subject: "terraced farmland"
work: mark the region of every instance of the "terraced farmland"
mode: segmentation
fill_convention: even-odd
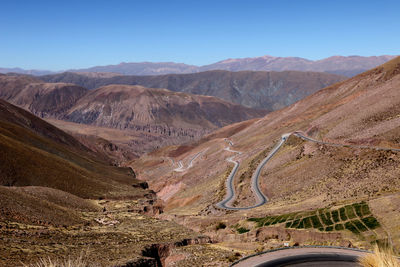
[[[258,218],[251,218],[247,220],[256,222],[257,227],[262,227],[285,223],[285,228],[308,229],[312,228],[327,232],[336,231],[348,230],[357,235],[368,231],[372,231],[380,227],[380,225],[376,218],[373,216],[366,202],[360,202],[338,208],[332,210],[328,208],[307,212],[292,213],[274,216],[269,216]]]

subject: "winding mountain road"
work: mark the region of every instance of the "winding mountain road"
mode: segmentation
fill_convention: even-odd
[[[193,166],[194,159],[195,161],[200,155],[204,153],[204,152],[208,149],[204,150],[195,154],[195,155],[189,162],[188,166],[185,169],[181,160],[178,163],[178,168],[175,168],[174,171],[177,172],[183,172],[187,170]]]
[[[255,208],[264,205],[268,200],[267,196],[263,194],[259,187],[259,177],[262,169],[271,158],[275,155],[290,136],[290,135],[294,135],[306,141],[314,142],[315,143],[338,147],[347,147],[363,149],[369,149],[400,152],[400,149],[393,148],[375,147],[352,145],[341,144],[337,144],[329,142],[320,141],[309,137],[304,135],[300,131],[296,131],[291,133],[283,134],[279,142],[272,150],[268,155],[258,166],[252,176],[251,181],[251,189],[253,193],[256,197],[256,202],[253,206],[241,207],[234,207],[231,205],[235,197],[234,182],[234,178],[240,165],[238,161],[232,159],[236,156],[229,157],[226,161],[234,164],[234,166],[226,181],[226,186],[227,192],[225,198],[221,201],[216,204],[216,206],[223,209],[232,210],[246,210]],[[231,150],[230,147],[233,146],[233,142],[227,139],[226,140],[230,146],[224,149],[224,150],[240,154],[242,152]]]

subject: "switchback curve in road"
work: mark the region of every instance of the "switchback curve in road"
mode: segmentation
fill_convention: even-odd
[[[221,201],[216,204],[216,206],[223,209],[232,210],[246,210],[255,208],[264,205],[269,199],[264,195],[259,187],[259,177],[262,169],[265,165],[276,153],[282,146],[290,136],[290,135],[294,135],[306,141],[314,142],[315,143],[338,147],[345,147],[363,149],[370,149],[388,151],[393,151],[400,152],[400,149],[394,148],[376,147],[353,145],[340,144],[322,141],[314,139],[305,135],[300,131],[295,131],[295,132],[284,134],[282,135],[280,140],[276,146],[272,150],[268,155],[258,166],[256,170],[253,174],[251,180],[251,189],[256,197],[257,201],[255,205],[246,207],[234,207],[230,205],[235,198],[234,182],[234,178],[237,171],[239,167],[239,162],[233,160],[234,156],[227,159],[227,161],[234,164],[234,166],[226,181],[226,188],[227,192],[225,198]],[[241,153],[241,152],[232,150],[228,147],[224,149],[231,152]],[[233,142],[227,139],[226,140],[230,146],[233,146]]]
[[[195,154],[193,158],[191,158],[187,167],[185,169],[181,160],[178,163],[178,167],[173,170],[173,171],[178,172],[183,172],[187,170],[193,166],[193,162],[202,154],[208,149],[204,150]]]
[[[245,210],[255,208],[265,204],[268,200],[266,196],[262,192],[259,187],[259,176],[264,165],[271,159],[284,143],[290,135],[290,133],[282,135],[280,142],[276,145],[266,158],[259,164],[256,170],[253,174],[251,180],[251,189],[257,199],[256,205],[245,207],[234,207],[230,205],[235,197],[234,182],[234,178],[237,171],[239,167],[239,162],[233,160],[234,156],[227,159],[228,162],[234,163],[234,166],[232,170],[227,179],[226,186],[227,193],[223,200],[216,204],[217,207],[230,210]],[[228,146],[225,150],[241,154],[241,152],[232,150]],[[230,146],[232,146],[233,142],[227,139],[226,139]]]

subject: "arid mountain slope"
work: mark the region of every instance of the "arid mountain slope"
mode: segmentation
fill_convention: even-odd
[[[203,135],[228,124],[265,115],[269,110],[253,109],[230,103],[214,97],[172,92],[165,89],[152,89],[139,86],[117,85],[111,85],[89,91],[82,87],[66,83],[43,83],[34,78],[27,76],[0,75],[0,97],[54,123],[65,131],[78,134],[83,141],[83,136],[96,136],[114,142],[124,151],[123,147],[129,146],[136,155],[162,146],[182,143],[199,139]],[[96,128],[92,132],[93,127],[115,129],[114,133],[105,136],[104,132],[111,133],[112,129],[105,131]],[[116,157],[122,156],[121,160],[130,153],[113,153]],[[85,142],[96,139],[95,138],[85,138]],[[111,156],[104,147],[103,152]],[[79,123],[78,127],[70,123]],[[100,147],[91,145],[95,149]]]
[[[71,136],[29,113],[0,99],[0,146],[1,150],[0,157],[0,186],[38,186],[54,188],[85,198],[96,198],[101,197],[116,198],[125,197],[136,198],[145,194],[143,190],[137,187],[139,183],[134,177],[129,169],[118,168],[110,166],[106,163],[97,159],[96,155]]]
[[[150,75],[173,74],[193,73],[211,70],[244,71],[244,70],[255,71],[283,71],[287,70],[325,72],[333,73],[343,75],[350,77],[382,64],[395,57],[384,55],[382,56],[373,56],[369,57],[357,56],[334,56],[319,60],[310,60],[298,57],[280,57],[266,56],[250,58],[246,58],[228,59],[207,65],[199,66],[189,65],[178,63],[169,62],[153,63],[149,62],[135,63],[121,63],[117,65],[99,66],[86,69],[74,70],[70,70],[77,72],[113,72],[128,75]]]
[[[270,113],[261,119],[220,128],[214,137],[185,148],[173,147],[163,149],[142,157],[132,164],[139,171],[139,178],[147,180],[161,198],[165,200],[170,214],[184,216],[179,220],[192,227],[203,225],[203,230],[207,232],[207,225],[211,225],[212,215],[217,223],[226,212],[214,208],[214,204],[221,200],[225,191],[225,180],[233,164],[225,160],[234,154],[223,149],[228,146],[223,137],[229,138],[233,143],[232,149],[243,152],[234,158],[240,162],[240,167],[235,177],[236,206],[251,206],[255,201],[253,194],[250,190],[250,178],[258,164],[271,150],[280,139],[282,134],[297,131],[302,131],[313,138],[334,143],[400,148],[400,95],[398,91],[400,84],[400,57],[383,65],[345,81],[326,88],[284,109]],[[230,212],[225,217],[232,227],[243,217],[255,217],[313,210],[330,207],[341,204],[365,201],[371,205],[372,212],[382,224],[386,232],[377,232],[363,241],[365,245],[379,238],[386,238],[390,234],[396,247],[400,246],[399,224],[394,216],[400,212],[399,207],[393,209],[399,199],[400,183],[398,178],[400,174],[400,154],[395,152],[320,145],[291,136],[289,140],[264,168],[260,177],[261,190],[270,199],[267,204],[253,210]],[[196,153],[204,151],[201,157],[197,158],[192,167],[182,172],[173,172],[177,165],[171,163],[181,159],[185,165]],[[375,204],[389,201],[386,206]],[[255,229],[254,236],[259,230]]]
[[[0,73],[16,73],[20,74],[33,75],[37,76],[50,74],[54,73],[54,72],[46,70],[28,70],[20,68],[1,68],[0,66]]]
[[[199,137],[206,132],[231,123],[263,115],[266,111],[250,109],[211,97],[172,92],[164,89],[152,89],[139,86],[117,85],[110,85],[91,91],[77,102],[77,104],[65,115],[65,119],[74,122],[112,128],[133,130],[154,133],[173,137],[184,136]]]
[[[210,70],[245,71],[284,71],[288,70],[297,71],[304,71],[327,72],[351,77],[364,71],[382,64],[395,57],[384,55],[382,56],[373,56],[369,57],[357,56],[334,56],[319,60],[310,60],[298,57],[281,57],[265,56],[250,58],[246,58],[228,59],[207,65],[199,66],[170,62],[142,62],[122,63],[114,65],[100,66],[95,66],[90,68],[82,69],[68,70],[69,72],[90,73],[117,73],[125,75],[152,75],[175,74],[180,74],[202,72]],[[33,75],[37,76],[42,75],[54,74],[55,72],[43,70],[26,70],[19,68],[0,68],[0,73],[15,73]]]
[[[0,266],[9,266],[32,265],[44,259],[58,260],[63,259],[81,259],[97,266],[156,266],[157,262],[165,262],[170,255],[173,262],[177,253],[179,261],[184,259],[197,265],[207,265],[215,260],[207,257],[211,254],[220,255],[219,265],[224,264],[235,253],[217,248],[208,247],[209,239],[172,222],[159,220],[149,215],[162,212],[162,207],[156,199],[153,191],[146,189],[147,184],[137,180],[130,169],[112,167],[101,160],[71,136],[22,109],[0,100]],[[185,252],[188,244],[196,244],[194,252]]]
[[[12,103],[32,112],[34,114],[43,118],[60,118],[75,104],[77,100],[87,93],[88,90],[82,87],[73,84],[59,83],[44,83],[34,78],[27,76],[8,76],[2,75],[0,78],[0,98]]]
[[[284,70],[311,71],[324,72],[333,73],[350,77],[377,66],[395,58],[394,56],[383,55],[385,56],[373,56],[369,57],[353,56],[336,56],[314,61],[297,57],[279,57],[267,56],[251,58],[228,59],[216,63],[201,67],[202,70],[214,70],[218,69],[222,70],[237,71],[249,70],[258,71],[286,71]]]
[[[63,191],[45,187],[30,186],[20,187],[12,187],[0,186],[0,223],[4,221],[32,224],[60,226],[72,225],[85,222],[78,214],[77,211],[95,211],[100,209],[89,201]]]
[[[239,72],[217,71],[209,71],[205,72],[190,74],[175,74],[155,76],[116,76],[109,78],[92,78],[74,73],[64,73],[39,77],[48,82],[64,82],[73,83],[91,89],[110,84],[123,84],[140,85],[151,88],[165,88],[173,91],[204,95],[215,96],[228,101],[250,107],[271,110],[275,110],[291,104],[313,93],[322,88],[344,79],[344,77],[332,74],[323,73],[290,71],[284,72],[257,72],[247,71]]]
[[[197,72],[198,67],[181,63],[167,62],[141,62],[135,63],[122,63],[115,65],[101,66],[97,66],[85,69],[71,70],[77,72],[110,72],[122,74],[127,75],[154,75],[174,73],[188,73]]]

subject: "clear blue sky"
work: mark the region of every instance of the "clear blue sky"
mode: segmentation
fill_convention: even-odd
[[[251,57],[266,55],[279,56],[295,56],[313,59],[319,59],[334,55],[363,55],[400,54],[400,1],[382,0],[378,1],[338,0],[258,0],[185,0],[179,1],[169,0],[159,1],[143,0],[139,1],[131,0],[122,1],[116,0],[98,1],[82,0],[54,0],[50,1],[32,0],[0,1],[0,67],[15,67],[58,70],[112,64],[123,62],[156,61],[171,61],[199,65],[207,64],[228,58]]]

